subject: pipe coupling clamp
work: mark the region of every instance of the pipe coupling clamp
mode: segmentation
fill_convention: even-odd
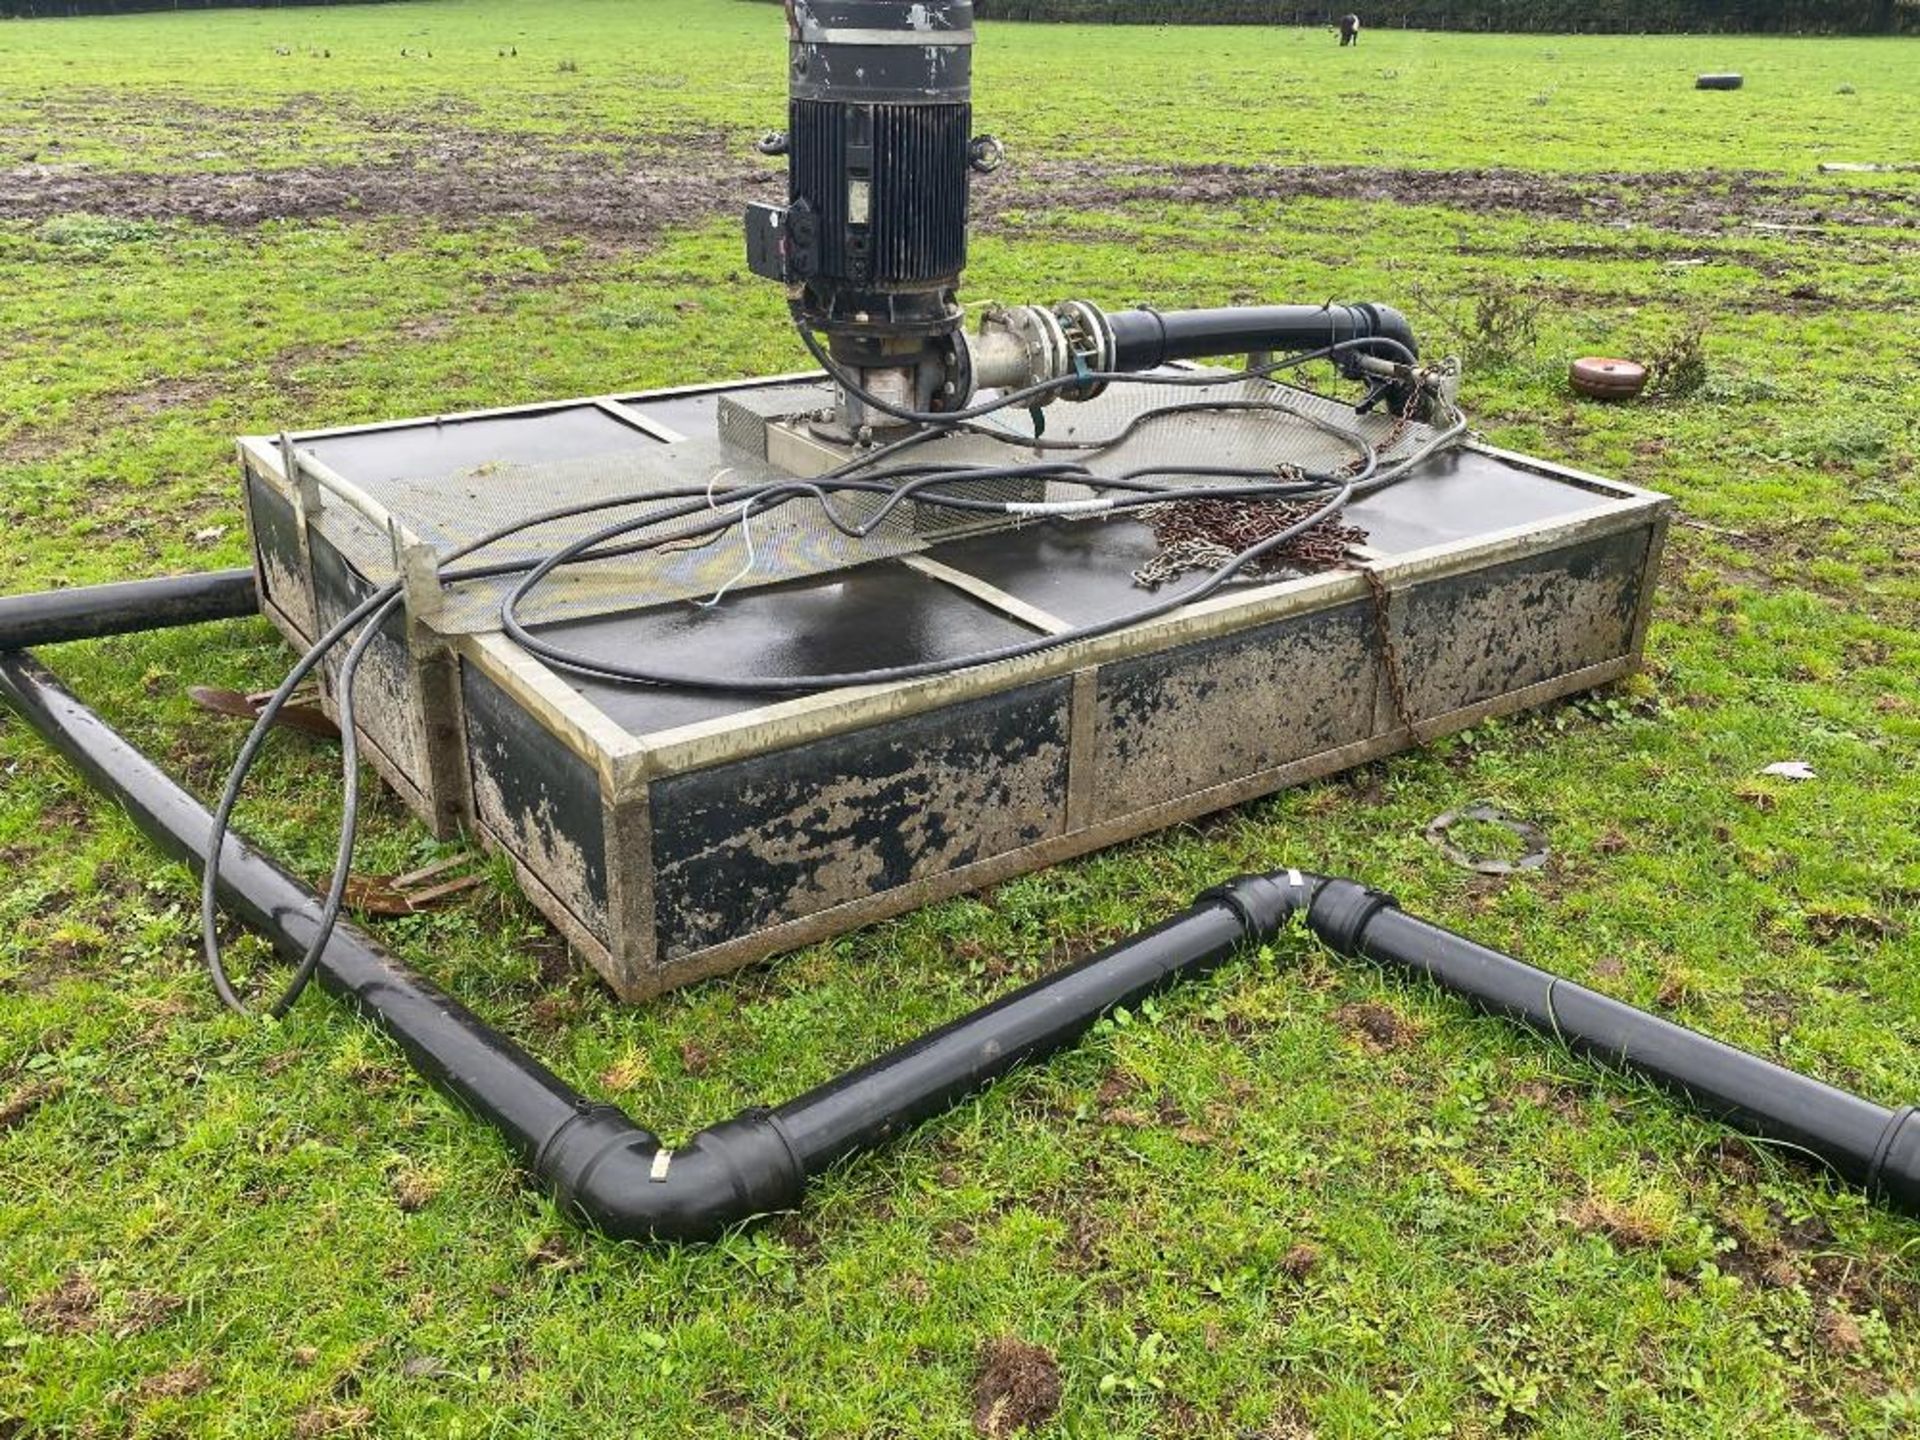
[[[1880,1137],[1865,1178],[1865,1189],[1870,1199],[1882,1201],[1896,1199],[1903,1209],[1909,1209],[1920,1194],[1910,1195],[1903,1192],[1920,1189],[1920,1177],[1910,1173],[1909,1167],[1902,1165],[1892,1167],[1906,1183],[1888,1184],[1888,1172],[1896,1150],[1908,1126],[1920,1112],[1920,1106],[1908,1105],[1895,1110]]]
[[[1365,933],[1372,920],[1384,909],[1398,909],[1397,900],[1384,892],[1345,879],[1328,879],[1320,886],[1309,908],[1309,923],[1325,944],[1337,953],[1348,956],[1360,956]]]

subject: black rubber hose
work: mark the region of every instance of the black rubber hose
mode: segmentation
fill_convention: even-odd
[[[259,612],[254,573],[249,569],[234,570],[0,597],[0,652],[140,632],[173,625],[245,617]]]
[[[1396,362],[1417,358],[1417,345],[1411,323],[1398,311],[1382,304],[1348,304],[1227,307],[1165,312],[1149,309],[1116,312],[1107,316],[1115,338],[1114,370],[1136,372],[1156,369],[1171,362],[1267,351],[1283,353],[1333,349],[1343,367],[1350,365],[1349,355],[1368,354]],[[1359,343],[1376,339],[1386,342],[1376,348]]]

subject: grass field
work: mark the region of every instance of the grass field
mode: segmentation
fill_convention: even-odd
[[[1891,1436],[1920,1432],[1920,1233],[1801,1165],[1455,1003],[1289,942],[1168,999],[821,1184],[801,1212],[711,1247],[646,1251],[579,1235],[378,1037],[317,996],[276,1029],[224,1017],[195,967],[191,884],[9,716],[0,723],[0,1435],[969,1435],[988,1346],[1013,1338],[1063,1389],[1049,1433],[1078,1436]],[[879,927],[638,1009],[611,1003],[503,881],[447,913],[378,925],[383,940],[587,1089],[681,1133],[807,1085],[1158,915],[1237,869],[1295,863],[1369,877],[1422,914],[1889,1104],[1920,1094],[1920,172],[1821,174],[1820,161],[1920,162],[1920,42],[1368,35],[1354,52],[1319,32],[986,26],[979,108],[1015,160],[983,193],[970,295],[1185,303],[1337,296],[1398,301],[1471,367],[1465,398],[1490,439],[1669,491],[1681,499],[1646,676],[1622,687]],[[779,11],[732,0],[481,1],[0,25],[0,591],[240,564],[246,556],[229,436],[795,368],[776,290],[743,274],[735,211],[771,183],[749,140],[782,115]],[[207,793],[241,737],[182,698],[189,682],[268,686],[287,658],[263,622],[56,651],[85,696]],[[330,752],[294,739],[275,749],[245,823],[317,878],[334,818]],[[1555,852],[1543,874],[1485,883],[1452,868],[1421,837],[1428,818],[1483,798],[1544,824]],[[1571,400],[1564,367],[1589,352],[1693,357],[1691,390],[1623,408]],[[372,806],[365,868],[385,872],[442,853],[385,798]],[[1695,93],[1704,69],[1743,69],[1744,92]],[[1780,759],[1810,760],[1814,782],[1760,776]]]

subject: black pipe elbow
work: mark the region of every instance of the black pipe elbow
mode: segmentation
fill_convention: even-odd
[[[1369,338],[1376,338],[1390,343],[1374,346],[1363,346],[1354,353],[1398,364],[1416,361],[1420,353],[1417,339],[1411,323],[1403,313],[1394,307],[1366,301],[1350,308],[1366,317],[1363,328],[1369,332]],[[1352,379],[1355,375],[1355,368],[1349,363],[1341,367]]]
[[[1296,915],[1309,913],[1315,896],[1327,882],[1321,877],[1294,869],[1242,875],[1199,894],[1195,904],[1220,903],[1232,910],[1240,920],[1247,942],[1260,943],[1275,937]]]
[[[753,1218],[794,1208],[802,1198],[806,1176],[774,1117],[757,1109],[698,1133],[680,1148],[670,1148],[611,1105],[585,1106],[548,1139],[533,1165],[564,1209],[593,1229],[612,1238],[643,1241],[708,1242]]]
[[[1397,902],[1386,893],[1349,879],[1315,877],[1307,912],[1307,923],[1319,939],[1330,949],[1344,956],[1353,957],[1361,955],[1367,927],[1382,910],[1397,908]]]

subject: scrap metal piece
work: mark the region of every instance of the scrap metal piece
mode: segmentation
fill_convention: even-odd
[[[187,695],[198,706],[213,713],[243,719],[256,719],[261,709],[271,697],[272,691],[246,694],[226,688],[196,685],[188,688]],[[274,721],[276,726],[322,739],[337,741],[340,737],[338,726],[315,702],[318,695],[309,691],[304,698],[298,696],[280,710]]]
[[[1477,804],[1461,810],[1446,812],[1429,823],[1425,836],[1453,863],[1476,873],[1492,876],[1503,876],[1543,868],[1551,853],[1544,830],[1534,823],[1514,818],[1490,804]],[[1516,862],[1470,856],[1447,839],[1448,832],[1461,821],[1478,821],[1499,826],[1514,834],[1531,848]]]

